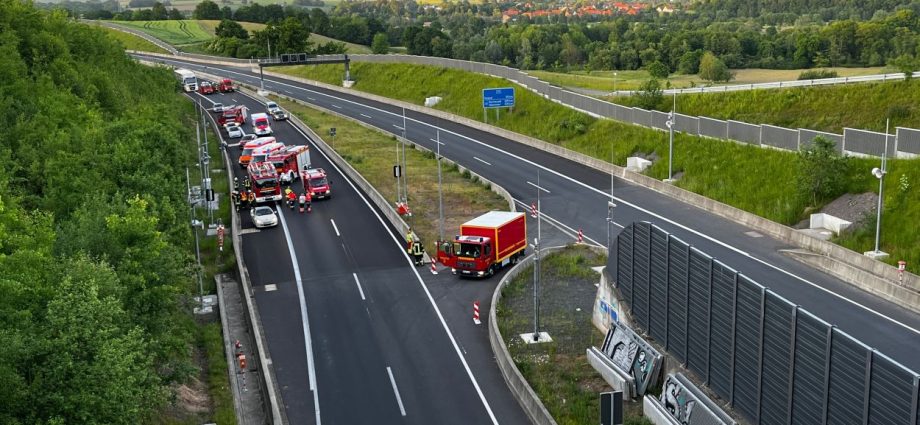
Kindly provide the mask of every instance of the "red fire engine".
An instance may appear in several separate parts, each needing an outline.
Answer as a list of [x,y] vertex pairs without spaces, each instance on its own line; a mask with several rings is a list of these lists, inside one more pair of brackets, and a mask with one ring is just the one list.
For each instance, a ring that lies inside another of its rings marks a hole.
[[207,95],[215,93],[215,88],[210,82],[206,81],[201,81],[199,85],[199,87],[198,91],[200,94]]
[[231,79],[227,78],[223,78],[217,85],[217,89],[222,93],[234,92],[234,88]]
[[313,198],[327,198],[331,197],[331,184],[328,180],[325,171],[321,168],[306,169],[301,173],[304,189],[305,190],[309,190]]
[[239,124],[243,124],[248,116],[248,109],[244,106],[235,106],[224,110],[224,111],[218,118],[218,124],[222,126],[226,123],[231,121]]
[[253,162],[248,165],[247,169],[248,175],[252,183],[252,189],[256,198],[256,202],[265,202],[278,201],[282,199],[282,194],[281,187],[277,172],[273,164],[266,162]]
[[308,146],[299,145],[295,146],[289,146],[281,150],[274,153],[268,157],[268,161],[272,162],[275,166],[283,183],[290,183],[299,178],[299,171],[308,169],[310,165],[310,152]]

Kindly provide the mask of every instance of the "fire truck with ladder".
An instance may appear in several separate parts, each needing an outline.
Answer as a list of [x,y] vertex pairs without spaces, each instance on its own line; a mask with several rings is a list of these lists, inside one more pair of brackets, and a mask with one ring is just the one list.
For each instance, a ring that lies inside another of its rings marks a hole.
[[247,170],[248,176],[252,184],[252,190],[258,203],[267,202],[278,201],[282,199],[282,191],[278,175],[274,165],[269,162],[253,162],[248,165]]

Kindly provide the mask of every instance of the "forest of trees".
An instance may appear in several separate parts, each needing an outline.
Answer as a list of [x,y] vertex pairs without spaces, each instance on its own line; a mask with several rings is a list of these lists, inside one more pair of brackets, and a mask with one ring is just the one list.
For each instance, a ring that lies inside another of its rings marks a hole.
[[176,82],[168,70],[142,66],[126,56],[121,45],[109,38],[103,30],[75,22],[61,12],[40,12],[29,2],[1,1],[0,10],[0,102],[7,115],[4,140],[0,150],[0,277],[0,424],[133,424],[149,422],[169,399],[169,385],[186,380],[194,371],[190,353],[194,327],[188,307],[193,273],[183,163],[193,163],[193,106],[176,94]]

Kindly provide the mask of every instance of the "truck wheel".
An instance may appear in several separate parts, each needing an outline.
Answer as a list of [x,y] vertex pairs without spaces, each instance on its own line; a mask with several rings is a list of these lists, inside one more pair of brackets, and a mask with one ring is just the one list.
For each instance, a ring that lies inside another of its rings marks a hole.
[[494,276],[496,267],[494,264],[489,267],[488,275],[489,277]]

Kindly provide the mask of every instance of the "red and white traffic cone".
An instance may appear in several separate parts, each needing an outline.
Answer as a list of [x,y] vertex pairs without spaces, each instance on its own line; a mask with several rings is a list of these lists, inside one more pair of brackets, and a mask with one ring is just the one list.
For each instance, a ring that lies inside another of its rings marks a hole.
[[537,216],[537,210],[536,205],[537,204],[533,203],[531,205],[531,216],[532,218],[536,218]]
[[479,325],[481,324],[480,317],[479,301],[478,300],[473,302],[473,321],[475,324]]
[[582,229],[580,229],[578,230],[577,239],[577,244],[582,244],[583,242],[583,234]]
[[437,275],[438,273],[436,265],[437,260],[434,258],[432,258],[430,269],[430,270],[433,275]]

